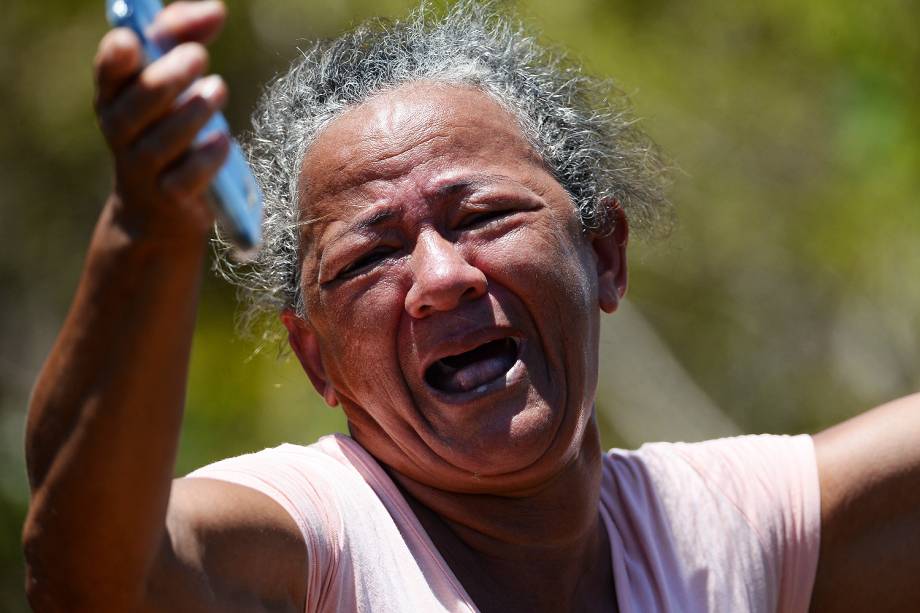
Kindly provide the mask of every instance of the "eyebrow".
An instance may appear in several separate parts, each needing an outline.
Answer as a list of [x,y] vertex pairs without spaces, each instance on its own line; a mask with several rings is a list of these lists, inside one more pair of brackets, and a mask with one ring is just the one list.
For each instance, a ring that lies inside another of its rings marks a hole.
[[464,179],[449,183],[449,184],[439,187],[435,192],[436,196],[441,197],[451,196],[456,194],[459,192],[467,191],[471,188],[475,188],[484,183],[481,179]]
[[[441,198],[454,196],[460,193],[471,191],[483,186],[504,182],[509,182],[520,187],[526,187],[517,181],[503,175],[485,174],[477,174],[448,182],[431,191],[435,198]],[[398,216],[397,210],[386,208],[377,211],[367,217],[356,219],[332,237],[329,242],[334,242],[344,236],[354,233],[361,233],[390,221]]]
[[455,180],[439,187],[434,192],[435,195],[440,197],[451,196],[461,192],[473,190],[477,188],[498,183],[508,182],[520,185],[517,181],[506,176],[502,175],[481,173]]
[[371,215],[362,219],[355,220],[346,228],[345,232],[358,232],[372,228],[381,225],[397,216],[396,212],[389,209],[385,209],[377,211]]
[[367,217],[356,219],[341,230],[337,232],[326,242],[330,244],[335,242],[344,236],[355,233],[361,233],[390,221],[398,215],[393,209],[383,209],[375,212]]

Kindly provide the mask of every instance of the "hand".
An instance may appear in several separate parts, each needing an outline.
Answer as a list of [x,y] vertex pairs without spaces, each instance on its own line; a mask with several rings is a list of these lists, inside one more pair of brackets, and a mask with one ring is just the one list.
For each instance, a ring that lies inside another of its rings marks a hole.
[[115,178],[112,218],[134,239],[139,239],[200,244],[209,233],[213,218],[205,198],[208,186],[225,159],[229,149],[229,136],[220,133],[200,143],[194,143],[196,135],[212,114],[224,105],[228,94],[224,82],[216,75],[200,78],[207,68],[208,54],[204,45],[216,36],[225,19],[224,5],[218,1],[207,0],[198,2],[178,1],[166,7],[153,23],[153,30],[179,43],[161,58],[145,67],[143,51],[137,36],[126,28],[113,29],[101,40],[94,67],[96,86],[95,108],[101,129],[114,156]]

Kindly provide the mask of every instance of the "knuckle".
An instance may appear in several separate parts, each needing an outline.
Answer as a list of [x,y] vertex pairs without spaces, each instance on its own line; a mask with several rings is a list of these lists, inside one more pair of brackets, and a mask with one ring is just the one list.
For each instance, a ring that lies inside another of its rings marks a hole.
[[136,48],[139,44],[134,33],[124,28],[116,28],[106,33],[100,40],[93,63],[94,71],[99,81],[103,81],[114,77],[111,73],[133,67],[136,57]]
[[185,53],[189,54],[189,59],[201,61],[208,59],[208,52],[206,47],[202,43],[195,41],[187,41],[178,46],[183,49]]
[[148,67],[142,72],[139,78],[139,95],[150,98],[154,103],[159,104],[177,97],[184,90],[188,87],[201,72],[200,68],[189,65],[180,58],[167,56]]
[[209,55],[207,50],[201,43],[195,42],[186,42],[177,46],[173,51],[179,59],[182,64],[186,74],[191,75],[197,75],[203,72],[207,68],[209,61]]
[[93,63],[94,69],[98,74],[102,74],[107,66],[110,64],[115,54],[114,52],[117,43],[114,34],[114,30],[106,33],[99,41]]
[[147,98],[154,104],[159,105],[178,96],[194,82],[205,70],[205,62],[199,57],[203,52],[188,47],[189,43],[183,43],[155,62],[143,69],[138,77],[137,84],[139,98]]
[[175,91],[178,87],[173,81],[170,74],[164,71],[161,65],[153,64],[143,70],[139,76],[137,86],[137,97],[145,97],[158,98]]

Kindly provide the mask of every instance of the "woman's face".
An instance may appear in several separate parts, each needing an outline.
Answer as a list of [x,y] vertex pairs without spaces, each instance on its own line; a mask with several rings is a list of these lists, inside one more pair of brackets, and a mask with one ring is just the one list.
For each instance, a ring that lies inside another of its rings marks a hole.
[[483,93],[470,89],[416,82],[379,96],[341,115],[320,134],[305,158],[302,180],[303,218],[313,221],[302,228],[302,284],[308,321],[287,312],[283,317],[293,346],[318,390],[330,401],[343,404],[353,436],[377,458],[411,479],[450,491],[505,492],[537,487],[575,457],[592,414],[596,383],[599,307],[612,311],[625,289],[625,226],[612,236],[596,239],[583,234],[570,197],[541,162],[511,116]]

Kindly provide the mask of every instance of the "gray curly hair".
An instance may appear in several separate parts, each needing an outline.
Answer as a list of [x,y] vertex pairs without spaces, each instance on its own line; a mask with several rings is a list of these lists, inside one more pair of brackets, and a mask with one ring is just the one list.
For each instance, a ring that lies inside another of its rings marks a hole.
[[[231,245],[217,236],[217,271],[240,288],[248,307],[243,312],[242,327],[250,332],[263,317],[289,307],[306,317],[300,283],[299,225],[311,222],[299,205],[301,170],[306,151],[322,129],[343,112],[384,91],[416,80],[479,88],[517,119],[523,132],[573,200],[585,231],[610,232],[613,224],[612,206],[621,205],[635,228],[652,228],[669,214],[665,191],[665,168],[654,144],[636,127],[625,96],[608,82],[590,78],[562,52],[542,46],[516,21],[489,2],[461,0],[439,17],[426,2],[401,22],[370,22],[333,40],[315,43],[266,88],[253,116],[253,130],[247,142],[251,164],[264,192],[264,245],[254,261],[242,265],[229,257]],[[275,336],[263,331],[263,340]]]

